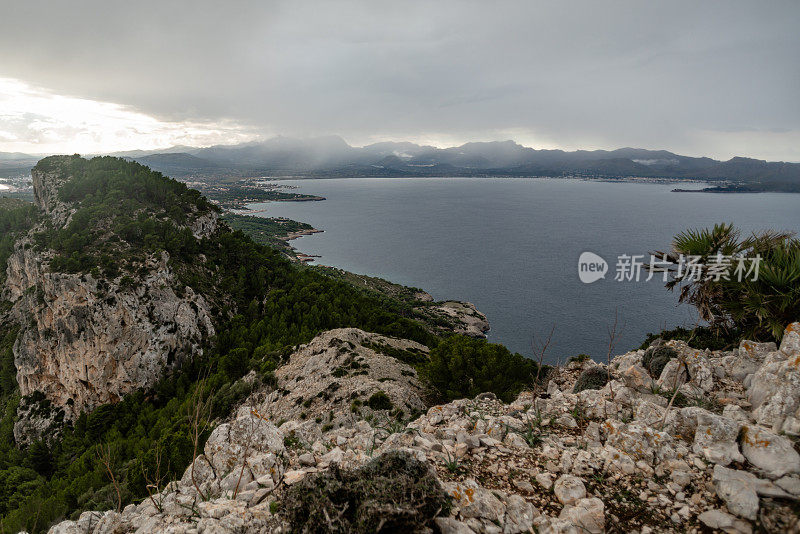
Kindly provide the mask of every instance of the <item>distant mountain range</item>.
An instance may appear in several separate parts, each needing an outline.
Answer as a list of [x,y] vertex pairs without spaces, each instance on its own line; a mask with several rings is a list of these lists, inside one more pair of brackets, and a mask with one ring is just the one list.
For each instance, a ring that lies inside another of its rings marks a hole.
[[[340,137],[331,136],[300,140],[278,136],[265,142],[199,148],[182,146],[154,151],[131,151],[112,154],[136,161],[174,177],[252,176],[353,177],[370,176],[578,176],[602,178],[626,178],[635,177],[681,179],[696,179],[719,183],[712,190],[737,192],[756,191],[777,191],[800,192],[800,164],[766,161],[740,157],[720,161],[705,157],[688,157],[666,151],[629,148],[587,151],[539,150],[520,145],[512,141],[494,142],[475,142],[445,149],[405,142],[383,142],[361,147],[350,146]],[[13,164],[18,165],[24,154],[0,154],[0,167]]]

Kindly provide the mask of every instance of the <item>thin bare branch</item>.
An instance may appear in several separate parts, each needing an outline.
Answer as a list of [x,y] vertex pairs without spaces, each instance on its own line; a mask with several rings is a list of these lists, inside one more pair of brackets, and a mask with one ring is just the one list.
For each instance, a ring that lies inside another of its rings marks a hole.
[[113,485],[117,495],[117,513],[121,512],[121,489],[112,469],[113,459],[110,444],[98,445],[96,449],[96,453],[99,460],[104,466],[108,476]]

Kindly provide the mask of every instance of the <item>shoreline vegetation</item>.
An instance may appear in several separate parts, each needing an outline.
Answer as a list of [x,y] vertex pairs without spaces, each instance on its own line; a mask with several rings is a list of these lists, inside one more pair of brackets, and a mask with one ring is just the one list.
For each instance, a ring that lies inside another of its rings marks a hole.
[[239,230],[246,234],[257,243],[277,249],[290,259],[297,261],[311,261],[314,256],[298,253],[288,242],[303,236],[324,232],[322,230],[314,229],[311,225],[285,218],[273,218],[230,212],[225,212],[221,218],[234,230]]
[[203,182],[191,185],[196,187],[211,201],[226,210],[235,210],[248,211],[247,204],[265,202],[292,202],[321,201],[326,199],[320,196],[288,192],[282,190],[286,187],[275,184],[261,184],[252,180],[242,180],[233,185],[221,184],[212,184]]

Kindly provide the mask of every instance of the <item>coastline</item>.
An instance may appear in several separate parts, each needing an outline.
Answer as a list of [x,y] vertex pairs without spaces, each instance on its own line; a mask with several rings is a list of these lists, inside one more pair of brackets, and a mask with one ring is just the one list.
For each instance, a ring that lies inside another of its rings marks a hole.
[[300,263],[309,263],[322,256],[302,253],[298,252],[296,248],[288,244],[288,242],[305,236],[324,232],[325,231],[314,228],[292,232],[283,237],[277,238],[285,241],[292,251],[293,257],[292,259]]

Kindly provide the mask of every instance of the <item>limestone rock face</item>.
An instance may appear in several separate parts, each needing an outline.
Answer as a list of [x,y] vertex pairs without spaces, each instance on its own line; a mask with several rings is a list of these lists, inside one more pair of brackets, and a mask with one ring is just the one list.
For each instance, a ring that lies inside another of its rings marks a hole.
[[750,472],[730,469],[717,465],[713,471],[713,480],[718,496],[726,503],[728,510],[734,514],[744,518],[754,520],[757,516],[760,504],[759,496],[771,497],[790,498],[789,494],[768,480],[761,479]]
[[48,272],[41,259],[30,249],[18,249],[9,261],[7,286],[10,296],[15,298],[15,311],[20,317],[29,316],[33,319],[21,332],[14,346],[15,363],[21,395],[28,395],[39,390],[54,406],[63,408],[69,418],[101,404],[117,401],[132,390],[154,384],[162,375],[165,367],[176,364],[198,352],[203,337],[213,335],[214,330],[207,302],[188,287],[182,297],[173,290],[173,275],[167,263],[168,255],[153,259],[148,266],[148,273],[133,288],[122,288],[118,282],[98,280],[89,275]]
[[[221,478],[232,472],[239,473],[242,459],[250,459],[270,454],[281,454],[284,450],[283,436],[274,425],[254,410],[242,410],[236,419],[229,423],[225,423],[217,427],[208,438],[204,448],[205,460],[209,462],[217,476]],[[264,473],[255,472],[252,478],[256,478]],[[250,468],[243,471],[250,472]]]
[[556,481],[553,489],[554,493],[560,502],[565,505],[570,505],[574,504],[586,496],[586,489],[581,479],[571,475],[564,475]]
[[57,171],[45,172],[34,168],[31,173],[35,203],[58,225],[61,226],[67,221],[69,210],[67,206],[58,199],[58,192],[62,185],[72,177]]
[[729,510],[736,515],[752,520],[755,519],[759,508],[759,499],[754,486],[748,473],[729,469],[717,465],[714,470],[714,482],[717,493],[725,502]]
[[736,517],[721,510],[714,509],[706,511],[699,515],[698,519],[709,528],[722,530],[725,532],[751,532],[752,530],[749,524],[736,518]]
[[800,456],[795,450],[793,444],[788,438],[774,434],[766,430],[753,427],[745,427],[742,439],[742,452],[749,462],[771,477],[776,478],[792,473],[800,473]]
[[696,453],[704,455],[705,459],[713,463],[725,466],[729,465],[732,461],[740,462],[745,459],[739,451],[739,447],[737,442],[740,426],[736,421],[717,415],[705,412],[697,414],[697,426],[693,448]]
[[748,388],[748,397],[753,406],[753,415],[756,422],[772,428],[775,432],[786,431],[794,433],[796,422],[800,417],[800,323],[792,323],[786,328],[780,350],[769,353],[765,358],[763,364],[753,375]]
[[743,340],[738,349],[738,354],[730,359],[728,372],[734,378],[740,380],[744,380],[746,376],[755,372],[761,365],[768,354],[777,350],[775,344],[771,342],[767,343],[759,343]]
[[[187,287],[180,295],[175,290],[179,286],[166,253],[148,257],[132,285],[121,276],[114,279],[89,274],[54,272],[48,268],[53,252],[34,247],[32,234],[42,229],[38,227],[18,241],[8,261],[2,296],[13,303],[11,315],[21,328],[13,350],[18,383],[23,396],[41,392],[54,411],[62,411],[66,421],[101,404],[117,401],[132,390],[153,385],[163,374],[165,369],[197,354],[205,337],[215,334],[209,307],[204,298]],[[71,208],[58,199],[58,188],[70,178],[61,174],[33,170],[35,201],[56,228],[63,227],[71,215]],[[21,419],[15,426],[15,439],[23,444],[39,437],[36,429],[44,425]],[[198,222],[197,236],[216,229],[216,214]]]
[[566,506],[559,515],[559,519],[566,520],[578,527],[581,532],[585,532],[593,534],[600,534],[605,532],[605,526],[604,503],[598,498],[595,497],[591,498],[582,498],[570,506]]

